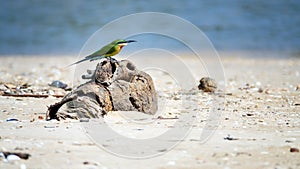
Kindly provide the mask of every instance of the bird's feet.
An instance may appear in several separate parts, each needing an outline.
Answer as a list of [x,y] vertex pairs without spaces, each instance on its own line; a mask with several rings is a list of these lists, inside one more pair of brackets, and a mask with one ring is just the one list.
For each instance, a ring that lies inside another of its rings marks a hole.
[[113,63],[117,63],[118,62],[115,58],[109,57],[110,62]]

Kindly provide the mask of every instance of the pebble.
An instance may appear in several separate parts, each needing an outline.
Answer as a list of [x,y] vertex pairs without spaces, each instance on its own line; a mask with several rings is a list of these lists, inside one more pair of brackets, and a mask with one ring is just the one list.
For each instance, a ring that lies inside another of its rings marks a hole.
[[20,160],[20,157],[16,155],[9,155],[5,158],[9,161],[15,161]]
[[89,74],[93,74],[91,73],[95,72],[95,70],[91,70],[87,69],[87,73]]
[[44,126],[44,128],[56,128],[56,126],[54,125],[50,125],[48,126]]
[[43,120],[45,118],[43,116],[39,115],[38,118],[39,120]]
[[3,158],[5,158],[5,156],[1,151],[0,153],[0,159]]
[[49,95],[54,95],[56,93],[52,90],[50,90],[48,91]]
[[48,85],[50,86],[64,89],[67,88],[68,85],[60,81],[56,80],[57,81],[54,81],[50,84]]
[[11,94],[12,93],[10,89],[8,89],[3,92],[6,94]]
[[145,129],[140,128],[134,128],[136,129],[132,129],[134,130],[141,131]]
[[201,83],[198,85],[198,89],[201,90],[203,90],[205,92],[215,92],[217,88],[217,84],[215,80],[211,78],[207,77],[203,77],[199,82]]
[[228,136],[223,139],[225,140],[229,140],[230,141],[234,140],[238,140],[238,138],[235,138],[231,137],[228,133]]
[[80,122],[89,122],[89,119],[87,118],[82,118],[81,117]]
[[294,153],[294,152],[298,153],[299,151],[299,149],[297,148],[290,148],[290,152]]
[[92,165],[97,166],[100,165],[96,162],[93,162],[85,161],[82,163],[85,165]]
[[254,113],[246,113],[247,116],[254,116]]
[[300,84],[298,84],[296,88],[296,91],[300,91]]
[[18,119],[14,118],[7,118],[6,121],[9,122],[13,122],[20,121]]
[[174,95],[173,100],[180,100],[180,97],[179,96],[175,96]]

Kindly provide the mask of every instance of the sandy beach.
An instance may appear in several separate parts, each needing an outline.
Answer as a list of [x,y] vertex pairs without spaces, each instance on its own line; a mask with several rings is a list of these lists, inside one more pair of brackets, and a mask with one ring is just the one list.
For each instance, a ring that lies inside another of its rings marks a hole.
[[[0,114],[0,152],[18,152],[31,154],[28,159],[8,159],[0,156],[0,168],[33,168],[37,169],[54,168],[85,168],[94,169],[128,168],[132,169],[147,168],[167,169],[200,168],[300,168],[300,85],[300,58],[276,58],[268,57],[262,58],[244,57],[242,52],[230,53],[222,52],[219,64],[210,59],[205,60],[210,72],[205,72],[202,65],[195,62],[194,58],[185,55],[181,59],[191,73],[188,77],[182,69],[177,66],[177,62],[168,59],[168,57],[155,58],[158,65],[169,67],[169,71],[179,76],[171,76],[155,69],[148,70],[154,81],[156,89],[160,98],[162,109],[159,115],[167,119],[156,118],[151,124],[140,124],[138,128],[122,115],[127,112],[109,112],[103,120],[113,126],[111,128],[124,134],[124,136],[139,139],[147,139],[147,133],[151,133],[153,137],[161,132],[174,129],[174,125],[188,128],[186,135],[183,139],[164,138],[160,141],[164,143],[170,143],[171,146],[156,150],[149,146],[147,151],[152,152],[152,157],[144,158],[129,158],[110,153],[109,140],[107,144],[100,145],[92,139],[79,120],[68,119],[61,121],[52,120],[46,121],[47,106],[60,101],[62,96],[70,92],[65,90],[49,86],[52,81],[59,80],[72,87],[74,80],[74,74],[76,67],[65,67],[78,59],[70,56],[4,56],[0,57],[1,62],[0,73],[0,101],[1,105]],[[225,73],[220,75],[224,78],[211,76],[217,80],[218,85],[226,87],[217,91],[224,94],[220,116],[215,119],[217,128],[212,130],[206,142],[200,139],[201,134],[209,122],[210,109],[215,105],[209,103],[214,94],[205,93],[197,89],[199,78],[214,74],[213,70]],[[9,91],[9,87],[30,91],[37,94],[50,96],[41,98],[2,96]],[[195,113],[192,123],[177,122],[177,118],[187,113]],[[150,65],[150,58],[131,58],[138,68],[143,68],[146,61]],[[181,95],[177,84],[181,85],[182,81],[191,81]],[[127,152],[129,148],[120,141],[118,149]],[[193,75],[194,79],[184,79]],[[184,104],[179,105],[185,97]],[[136,120],[135,116],[130,118]]]

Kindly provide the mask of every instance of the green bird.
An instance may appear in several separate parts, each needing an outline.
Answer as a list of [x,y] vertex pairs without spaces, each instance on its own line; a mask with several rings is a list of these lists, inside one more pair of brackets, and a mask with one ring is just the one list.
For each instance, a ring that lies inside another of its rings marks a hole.
[[117,39],[103,47],[99,50],[95,52],[90,55],[86,56],[85,58],[74,63],[69,66],[71,66],[88,60],[91,61],[92,61],[104,58],[110,58],[111,60],[111,57],[119,53],[123,47],[127,45],[128,43],[137,42],[134,40],[129,40]]

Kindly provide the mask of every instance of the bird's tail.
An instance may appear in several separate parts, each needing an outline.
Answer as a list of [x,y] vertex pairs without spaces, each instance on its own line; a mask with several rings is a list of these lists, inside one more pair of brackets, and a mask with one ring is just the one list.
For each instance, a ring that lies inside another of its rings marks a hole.
[[71,64],[68,66],[66,67],[72,66],[77,64],[88,60],[92,61],[104,58],[106,58],[106,56],[95,56],[97,57],[90,55],[88,56],[83,59]]
[[88,60],[90,60],[90,58],[85,58],[83,59],[69,65],[68,64],[68,68],[70,66],[72,66],[85,61]]

